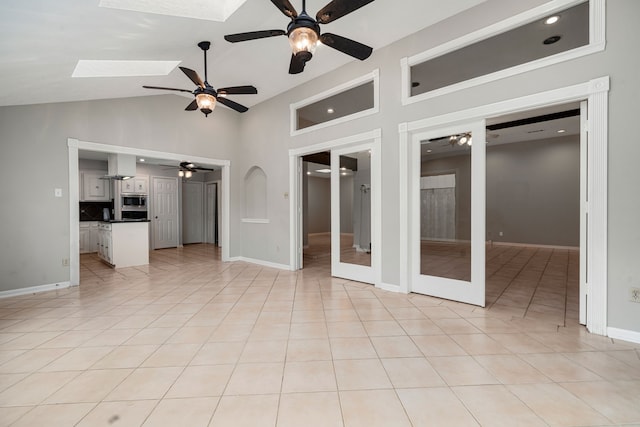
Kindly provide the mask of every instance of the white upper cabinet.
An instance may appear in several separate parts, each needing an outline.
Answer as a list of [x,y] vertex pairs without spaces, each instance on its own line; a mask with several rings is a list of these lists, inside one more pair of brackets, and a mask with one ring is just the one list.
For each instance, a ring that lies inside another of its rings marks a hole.
[[138,176],[133,178],[125,180],[120,181],[121,189],[121,193],[148,194],[148,184],[149,180],[148,176]]
[[81,173],[81,182],[82,190],[80,193],[82,201],[110,201],[111,196],[110,185],[110,180],[104,179],[105,173],[98,171],[85,171]]

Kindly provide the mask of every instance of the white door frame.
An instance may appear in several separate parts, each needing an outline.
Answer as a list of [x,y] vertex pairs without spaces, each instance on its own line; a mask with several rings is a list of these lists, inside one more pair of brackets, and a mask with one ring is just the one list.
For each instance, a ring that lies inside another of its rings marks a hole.
[[[411,159],[411,177],[409,181],[410,227],[408,231],[412,246],[411,253],[411,289],[434,296],[485,307],[485,266],[486,250],[485,246],[486,210],[486,149],[485,144],[486,124],[484,119],[460,123],[454,126],[440,127],[423,132],[412,133],[409,150]],[[471,131],[473,142],[471,149],[471,266],[471,273],[470,282],[442,277],[429,276],[427,272],[421,272],[420,203],[421,141],[428,140],[434,138],[464,133]]]
[[[221,180],[214,180],[212,181],[205,181],[205,219],[210,209],[210,201],[207,195],[207,190],[208,186],[212,184],[216,184],[216,207],[218,224],[217,224],[219,236],[217,246],[220,246],[220,234],[221,230],[220,217],[221,219],[220,210],[220,196]],[[205,220],[205,236],[207,236],[209,232],[209,228],[211,225]],[[214,242],[206,242],[215,244],[215,231],[214,232]],[[215,223],[213,226],[215,230]],[[216,218],[216,216],[213,217]]]
[[[302,157],[309,154],[360,145],[369,141],[372,145],[372,187],[380,189],[382,184],[381,177],[381,144],[382,132],[380,128],[371,131],[342,138],[328,141],[296,149],[289,150],[289,162],[290,168],[289,172],[290,226],[290,269],[294,271],[302,268],[302,166]],[[382,210],[381,197],[372,198],[372,217],[371,221],[372,231],[372,248],[375,244],[379,250],[372,250],[373,284],[377,287],[383,287],[381,272],[382,248],[380,244],[381,240],[381,214]]]
[[[400,142],[399,146],[400,170],[407,171],[410,163],[409,152],[411,137],[414,133],[445,126],[465,121],[482,119],[558,104],[588,100],[587,124],[589,135],[587,146],[588,169],[587,178],[587,196],[588,202],[586,209],[590,220],[585,226],[589,242],[580,242],[580,250],[585,251],[588,274],[586,282],[588,296],[586,326],[590,332],[601,335],[607,335],[607,291],[608,287],[607,266],[607,230],[608,106],[609,75],[582,83],[557,89],[539,93],[425,119],[399,124]],[[408,213],[409,197],[407,186],[411,178],[409,173],[400,173],[400,235],[409,237]],[[400,289],[404,292],[411,292],[410,262],[411,248],[406,237],[400,247]]]
[[222,229],[220,233],[222,251],[222,261],[229,261],[229,223],[230,161],[201,157],[185,154],[164,152],[113,145],[82,141],[72,138],[68,138],[69,182],[70,242],[70,280],[71,286],[78,286],[80,282],[79,231],[79,212],[78,208],[79,198],[79,170],[78,151],[83,150],[107,153],[128,154],[144,157],[180,161],[187,159],[194,162],[222,167],[222,176],[221,197],[223,206],[222,213]]

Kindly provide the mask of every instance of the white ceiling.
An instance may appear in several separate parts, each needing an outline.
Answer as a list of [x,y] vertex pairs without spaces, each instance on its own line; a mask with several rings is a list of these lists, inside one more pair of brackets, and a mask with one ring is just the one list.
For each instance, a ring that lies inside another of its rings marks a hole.
[[[233,99],[249,107],[356,59],[321,45],[302,75],[288,75],[290,52],[285,36],[234,44],[223,41],[224,34],[258,30],[285,29],[289,21],[269,0],[248,0],[225,22],[220,22],[99,7],[100,0],[1,0],[0,5],[0,106],[158,95],[166,92],[143,89],[142,84],[194,90],[194,86],[178,68],[166,76],[71,78],[78,60],[136,60],[181,61],[180,65],[195,70],[204,78],[202,53],[197,46],[198,41],[210,40],[213,48],[209,51],[209,82],[215,87],[253,84],[259,91],[258,95],[233,96]],[[485,0],[403,0],[400,8],[397,1],[378,0],[333,23],[323,26],[322,30],[353,39],[377,49],[480,3]],[[329,0],[307,0],[307,11],[314,16]],[[301,0],[291,0],[292,4],[300,13]]]

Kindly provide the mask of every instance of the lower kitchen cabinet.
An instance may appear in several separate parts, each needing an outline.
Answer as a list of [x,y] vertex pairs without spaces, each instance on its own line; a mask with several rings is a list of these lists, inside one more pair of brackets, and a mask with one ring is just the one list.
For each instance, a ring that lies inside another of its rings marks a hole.
[[98,251],[98,243],[99,223],[96,221],[81,221],[79,227],[79,253],[93,253]]
[[145,265],[149,263],[149,221],[144,222],[116,222],[112,223],[100,222],[98,225],[98,256],[107,263],[117,268]]

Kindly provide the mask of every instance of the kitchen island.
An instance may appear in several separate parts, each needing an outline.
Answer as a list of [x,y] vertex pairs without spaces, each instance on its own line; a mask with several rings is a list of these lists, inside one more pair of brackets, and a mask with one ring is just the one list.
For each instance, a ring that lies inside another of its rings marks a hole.
[[112,220],[99,222],[98,245],[98,255],[102,260],[115,268],[120,268],[144,265],[149,264],[149,220]]

